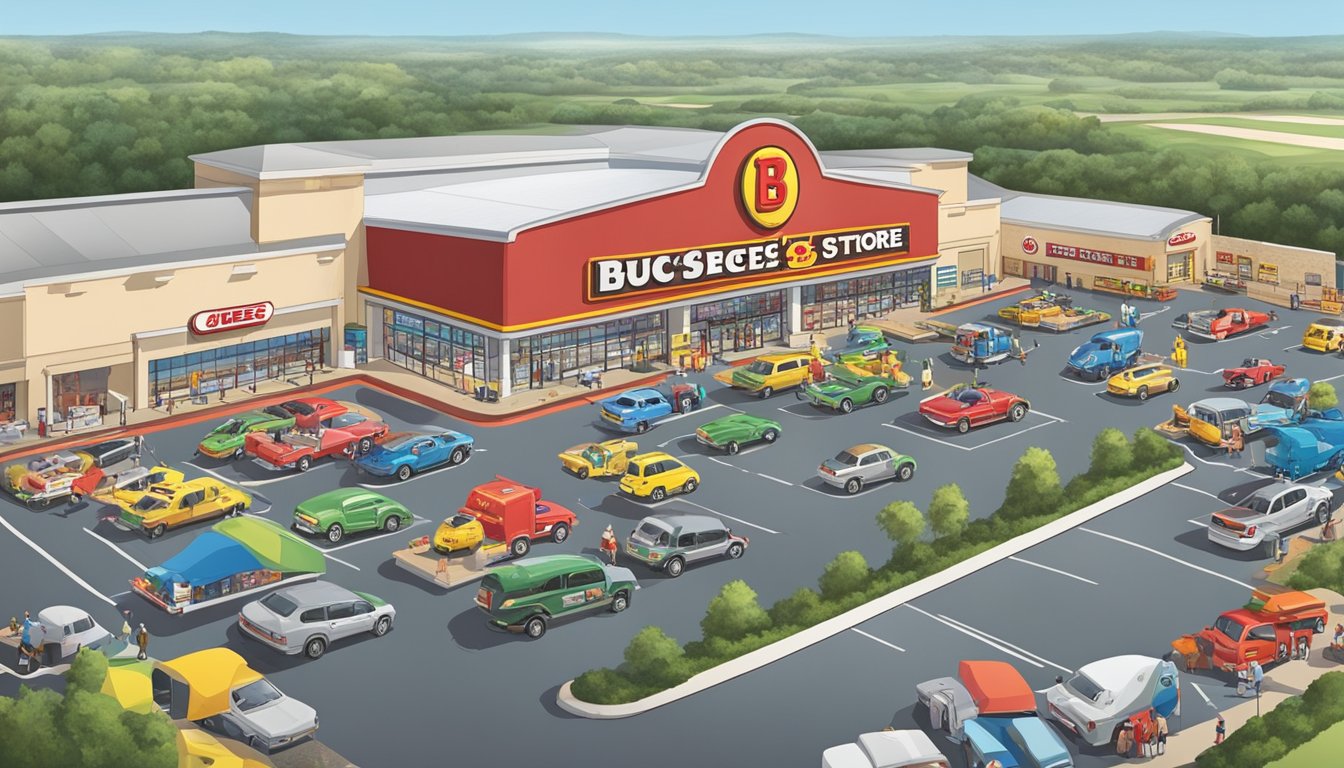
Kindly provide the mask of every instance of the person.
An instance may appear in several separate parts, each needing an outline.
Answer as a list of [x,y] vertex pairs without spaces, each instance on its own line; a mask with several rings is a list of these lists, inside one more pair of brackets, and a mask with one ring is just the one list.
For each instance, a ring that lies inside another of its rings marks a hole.
[[1134,745],[1133,724],[1127,720],[1122,726],[1116,740],[1116,754],[1123,757],[1129,757]]
[[819,383],[825,381],[826,376],[825,369],[825,364],[819,356],[813,358],[809,364],[810,376],[813,383]]
[[147,649],[149,641],[149,636],[144,623],[140,623],[138,632],[136,636],[136,643],[139,649],[137,657],[140,660],[148,660]]
[[1219,714],[1216,724],[1214,745],[1222,744],[1225,738],[1226,730],[1225,719]]
[[1152,732],[1153,727],[1145,712],[1134,716],[1134,757],[1146,755],[1154,737]]
[[1071,276],[1071,272],[1066,272],[1066,286],[1069,290],[1073,288],[1073,282]]
[[1121,326],[1128,326],[1130,314],[1130,306],[1126,298],[1122,303],[1120,309],[1120,316]]
[[1276,563],[1282,563],[1286,557],[1289,543],[1286,533],[1281,533],[1276,536],[1274,550],[1274,559]]
[[34,628],[41,628],[40,624],[32,619],[29,611],[25,610],[23,624],[22,623],[19,651],[19,659],[22,660],[26,652],[30,652],[33,648],[32,641],[32,636]]
[[1332,649],[1338,651],[1344,651],[1344,624],[1337,624],[1331,646]]
[[1335,539],[1334,527],[1335,523],[1333,519],[1333,510],[1327,513],[1327,517],[1322,526],[1320,537],[1321,541],[1331,541]]
[[132,631],[129,621],[131,614],[129,610],[125,610],[123,613],[124,618],[119,637],[124,642],[130,643]]
[[1240,458],[1244,447],[1244,440],[1240,426],[1234,423],[1231,427],[1231,435],[1228,441],[1228,453],[1229,457]]
[[1257,697],[1261,695],[1263,686],[1264,676],[1263,669],[1259,662],[1252,660],[1250,664],[1254,690]]
[[1169,732],[1169,726],[1166,718],[1154,710],[1150,712],[1156,726],[1155,728],[1156,736],[1155,755],[1161,755],[1165,754],[1166,743]]
[[609,557],[613,566],[616,562],[616,558],[618,547],[617,541],[612,526],[608,525],[602,534],[600,547],[602,552],[606,553]]

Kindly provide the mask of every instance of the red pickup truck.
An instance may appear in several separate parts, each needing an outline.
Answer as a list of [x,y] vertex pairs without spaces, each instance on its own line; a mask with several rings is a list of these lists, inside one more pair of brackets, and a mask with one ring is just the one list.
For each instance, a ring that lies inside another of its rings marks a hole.
[[1299,591],[1272,592],[1265,590],[1255,590],[1249,603],[1245,607],[1221,613],[1212,626],[1173,642],[1172,647],[1186,658],[1187,668],[1209,668],[1229,672],[1246,669],[1252,660],[1264,666],[1302,655],[1309,647],[1311,635],[1325,633],[1328,615],[1325,601]]
[[514,557],[526,556],[533,540],[549,538],[558,543],[565,541],[573,527],[578,525],[577,516],[567,508],[550,501],[543,501],[541,491],[512,481],[497,475],[495,480],[473,488],[459,513],[474,517],[480,522],[486,539],[508,543]]

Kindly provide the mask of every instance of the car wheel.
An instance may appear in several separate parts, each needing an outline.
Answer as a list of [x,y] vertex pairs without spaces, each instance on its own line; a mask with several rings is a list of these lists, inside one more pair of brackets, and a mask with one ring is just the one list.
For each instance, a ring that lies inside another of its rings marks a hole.
[[664,569],[668,576],[672,578],[679,577],[683,572],[685,564],[683,558],[679,557],[674,557],[666,562]]
[[305,472],[309,470],[311,466],[311,459],[307,456],[302,456],[297,463],[297,467],[300,472]]
[[232,456],[233,460],[237,460],[242,459],[245,454],[245,451],[243,447],[239,447],[233,452]]
[[373,635],[380,637],[385,635],[390,630],[392,623],[391,617],[383,616],[378,619],[372,631]]
[[371,451],[374,443],[372,439],[368,437],[360,439],[358,446],[358,450],[360,454],[365,454]]
[[318,659],[325,653],[326,643],[322,638],[315,637],[310,639],[305,643],[304,650],[305,656],[314,660]]
[[1178,380],[1172,379],[1167,388],[1167,392],[1175,392],[1179,390],[1180,384]]
[[1097,380],[1100,381],[1105,380],[1109,378],[1111,372],[1109,366],[1102,366],[1098,372]]
[[398,515],[389,515],[385,521],[383,527],[384,531],[391,533],[400,529],[402,521]]
[[766,430],[762,435],[762,439],[767,443],[774,443],[778,438],[779,432],[772,428]]
[[761,399],[767,399],[772,396],[774,391],[772,387],[766,386],[760,391],[759,395]]
[[149,530],[149,538],[154,539],[161,537],[166,531],[166,524],[160,523]]
[[688,413],[692,411],[694,404],[691,398],[687,397],[684,397],[679,400],[679,408],[681,413]]
[[240,516],[244,514],[246,510],[244,503],[237,503],[230,511],[230,515],[235,517]]
[[745,553],[742,544],[736,542],[730,545],[726,553],[727,557],[731,559],[738,559]]
[[1315,516],[1318,523],[1322,525],[1326,524],[1329,520],[1331,515],[1330,512],[1329,503],[1323,501],[1317,507]]
[[511,550],[514,556],[520,558],[526,556],[530,550],[530,539],[525,536],[515,539],[511,545]]
[[652,490],[650,494],[651,501],[658,502],[663,501],[666,497],[666,490],[660,487]]
[[956,428],[959,433],[965,433],[969,431],[970,425],[969,419],[965,418],[961,418],[956,424]]
[[729,441],[725,446],[726,452],[730,455],[735,455],[739,452],[740,448],[739,444],[735,441]]
[[588,468],[584,467],[578,470],[577,475],[579,479],[587,479],[590,474]]
[[534,616],[525,621],[523,628],[526,635],[531,639],[540,639],[545,633],[547,628],[545,619],[539,616]]
[[455,448],[450,457],[450,465],[456,465],[461,464],[466,458],[466,453],[464,449],[459,447],[460,448]]
[[912,478],[915,471],[914,465],[909,463],[902,463],[897,469],[896,476],[899,481],[907,481]]
[[1309,652],[1309,641],[1304,637],[1300,637],[1297,642],[1297,657],[1300,659],[1306,659]]
[[636,433],[641,434],[646,433],[649,427],[647,422],[640,421],[636,426]]
[[414,471],[410,465],[401,465],[396,472],[396,476],[399,481],[404,481],[409,479],[413,475]]
[[1283,661],[1287,661],[1289,657],[1289,646],[1285,643],[1280,642],[1278,645],[1276,660],[1281,662]]
[[326,536],[329,541],[334,544],[342,540],[344,532],[342,526],[339,524],[332,524],[327,531]]
[[682,488],[682,492],[685,494],[691,494],[697,489],[698,485],[697,481],[693,478],[687,479]]
[[875,403],[882,404],[886,402],[889,396],[889,390],[884,387],[879,387],[873,391],[873,399]]
[[854,406],[852,400],[845,398],[839,402],[839,410],[843,413],[847,414],[852,412]]
[[1015,422],[1021,421],[1025,416],[1027,412],[1027,406],[1020,402],[1012,405],[1008,414],[1010,421]]
[[629,596],[627,592],[623,590],[615,595],[610,606],[611,613],[620,613],[627,609],[629,605]]
[[568,525],[561,523],[555,526],[552,530],[552,539],[556,544],[563,543],[568,537],[569,533],[569,529]]
[[1322,618],[1317,618],[1314,628],[1314,634],[1321,634],[1325,632],[1325,620]]
[[1149,396],[1149,390],[1146,385],[1140,387],[1137,392],[1138,399],[1142,401],[1146,401]]
[[852,495],[857,494],[862,488],[862,481],[857,478],[850,478],[845,484],[844,489],[848,495]]

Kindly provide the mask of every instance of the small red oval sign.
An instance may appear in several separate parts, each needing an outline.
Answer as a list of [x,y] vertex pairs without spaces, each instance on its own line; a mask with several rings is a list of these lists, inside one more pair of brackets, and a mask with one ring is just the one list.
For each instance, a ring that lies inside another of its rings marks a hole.
[[1171,236],[1167,242],[1171,246],[1179,246],[1194,241],[1198,236],[1192,232],[1180,232]]
[[1032,255],[1036,254],[1039,249],[1039,243],[1032,237],[1025,237],[1022,242],[1022,249],[1025,254]]
[[189,330],[196,335],[205,335],[263,325],[269,321],[275,312],[272,302],[260,302],[226,308],[201,311],[192,316],[188,324]]

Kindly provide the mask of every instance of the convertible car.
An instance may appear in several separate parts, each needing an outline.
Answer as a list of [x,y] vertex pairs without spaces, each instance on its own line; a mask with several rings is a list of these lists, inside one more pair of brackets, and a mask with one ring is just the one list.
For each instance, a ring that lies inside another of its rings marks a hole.
[[213,458],[226,458],[239,459],[245,455],[245,437],[250,432],[287,430],[295,426],[295,413],[276,404],[260,410],[238,414],[216,427],[202,439],[197,449],[198,453]]
[[1260,384],[1264,384],[1284,374],[1286,366],[1273,364],[1270,360],[1262,358],[1246,358],[1239,367],[1225,368],[1222,372],[1225,386],[1235,389],[1244,389]]
[[936,425],[948,428],[954,428],[961,433],[967,432],[971,427],[1007,419],[1013,422],[1021,421],[1026,415],[1030,407],[1028,401],[1016,395],[985,387],[957,386],[943,393],[923,400],[919,406],[919,413]]
[[629,459],[635,456],[639,450],[638,443],[622,438],[617,438],[599,443],[584,443],[567,449],[558,455],[564,469],[583,479],[593,476],[604,477],[625,475]]
[[358,470],[380,477],[395,477],[402,482],[417,473],[440,466],[461,464],[469,457],[474,445],[474,437],[450,430],[440,433],[396,433],[364,455],[355,460],[355,465]]

